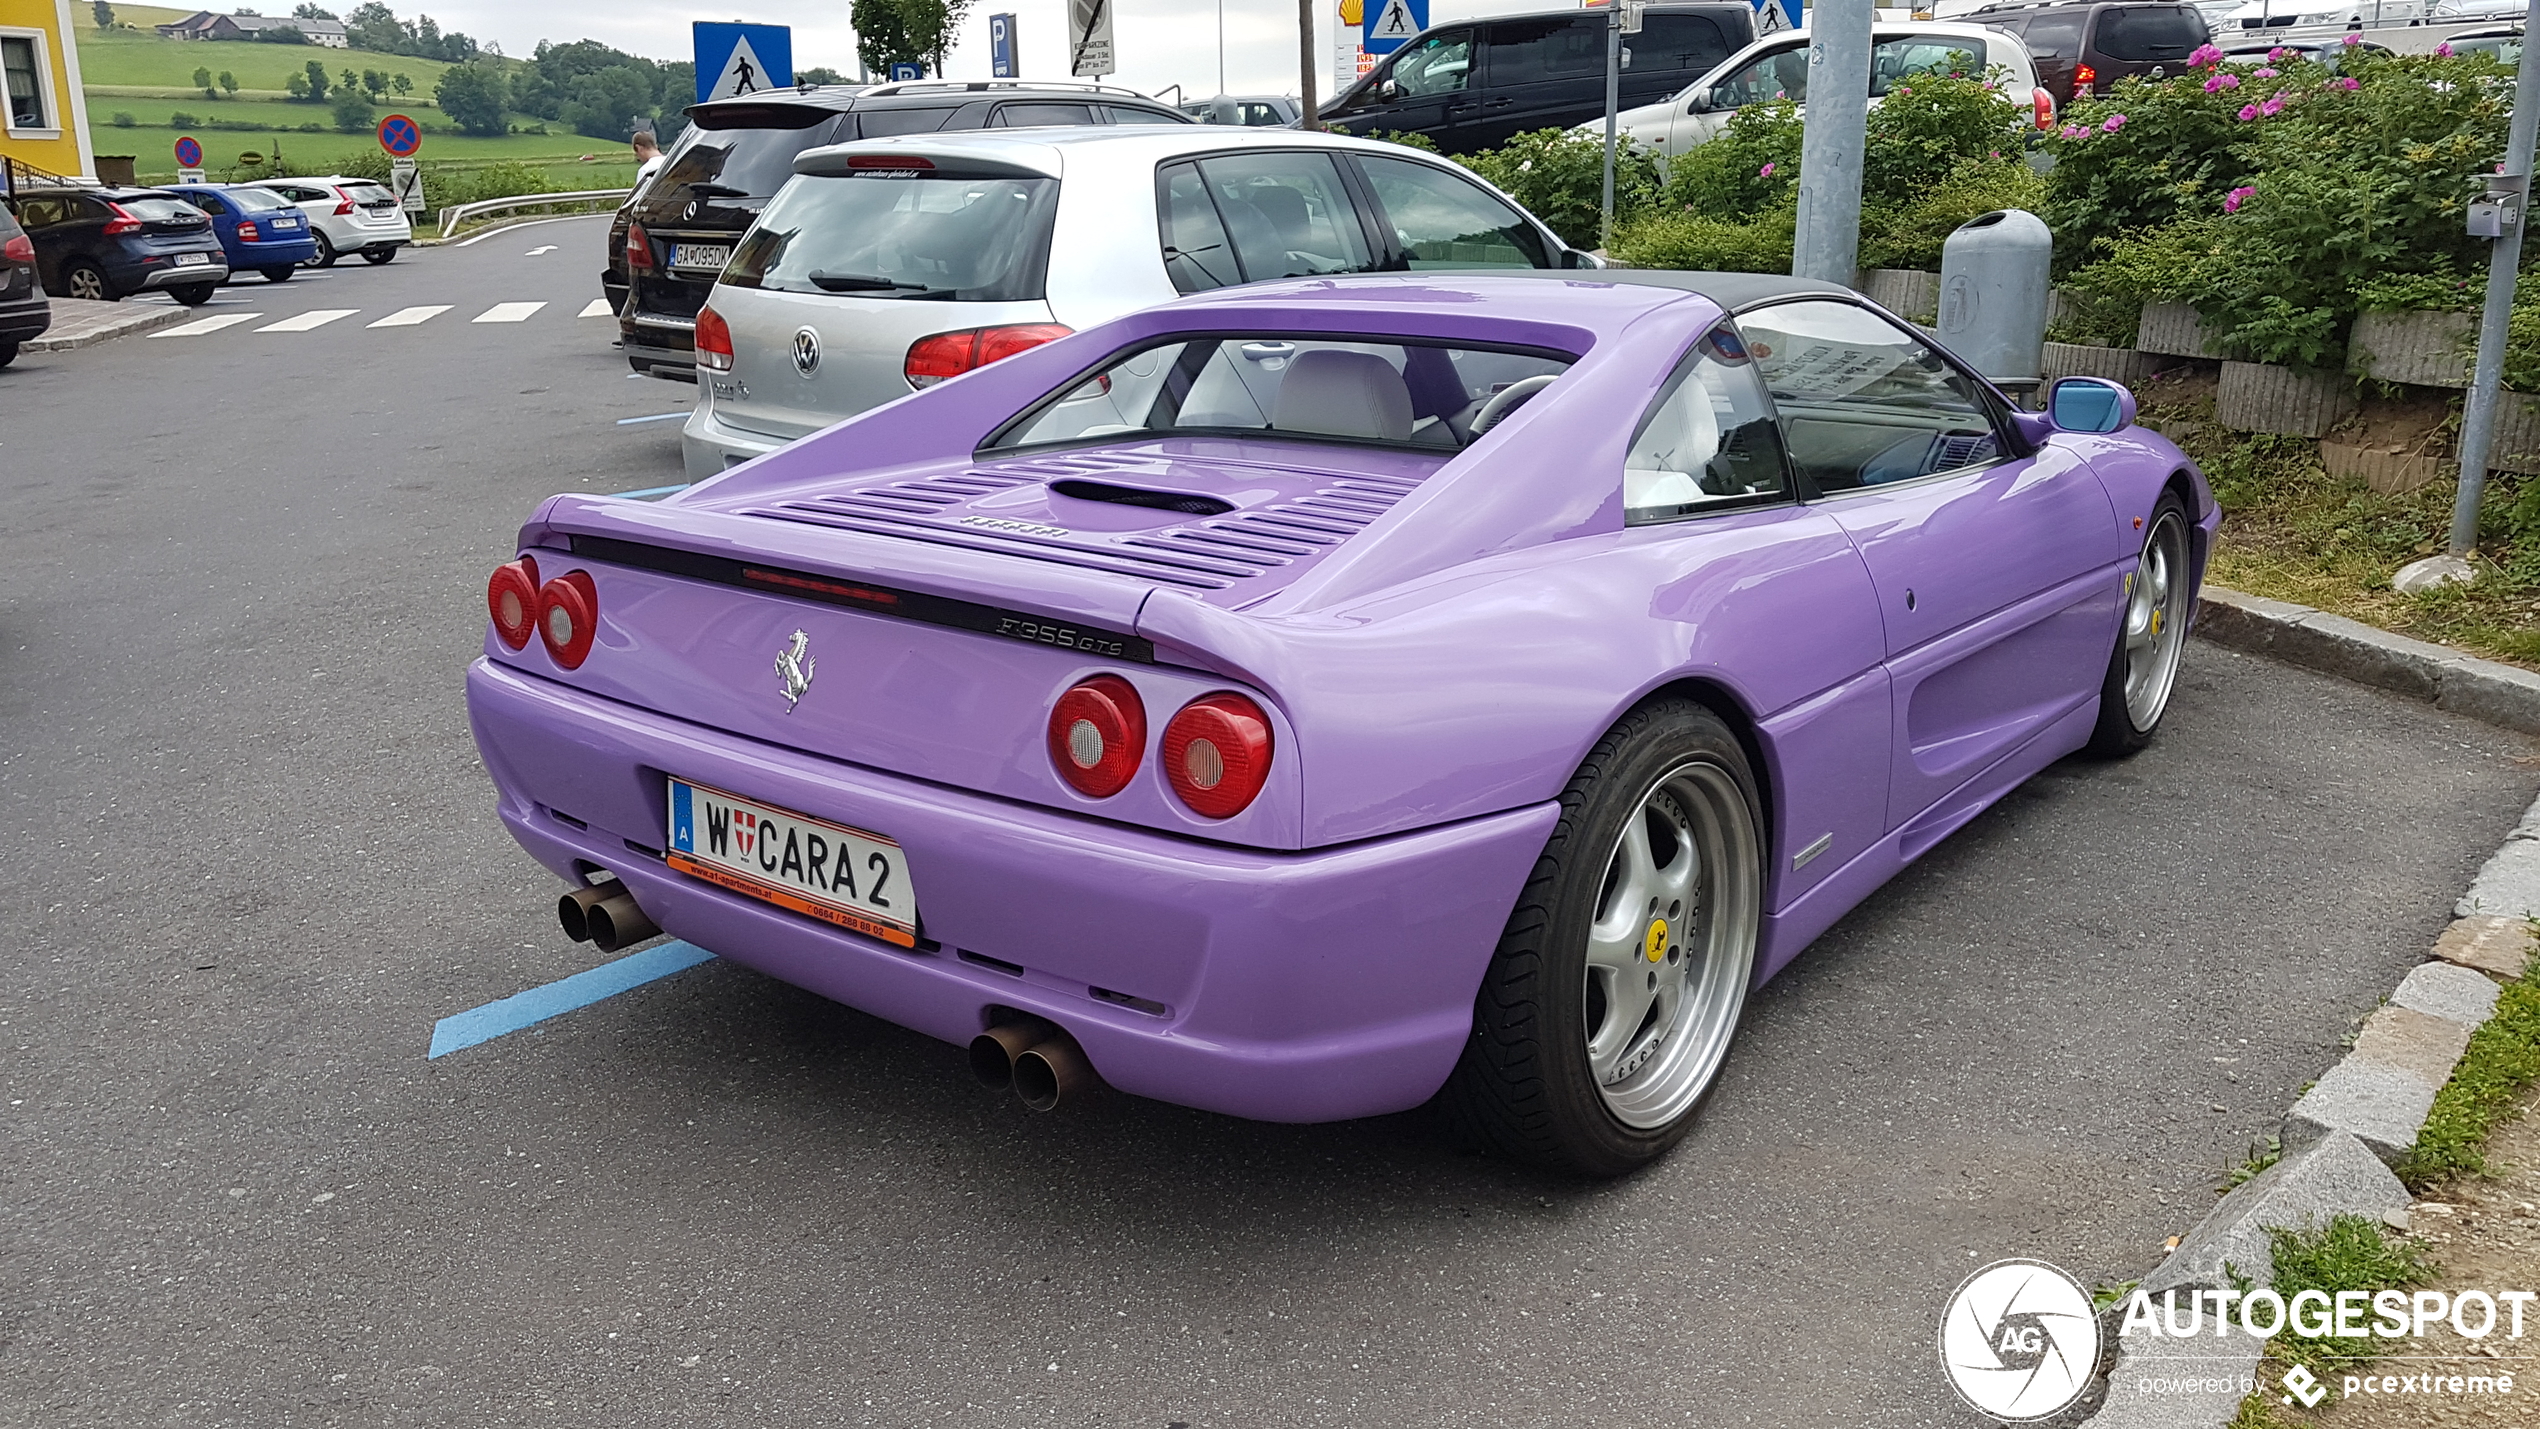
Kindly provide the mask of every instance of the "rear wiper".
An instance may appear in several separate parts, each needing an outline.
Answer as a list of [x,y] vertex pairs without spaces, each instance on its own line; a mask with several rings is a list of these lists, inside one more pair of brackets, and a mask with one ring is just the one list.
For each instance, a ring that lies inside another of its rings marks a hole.
[[908,283],[877,276],[854,274],[835,274],[822,270],[813,270],[806,277],[821,290],[832,292],[880,291],[884,290],[922,292],[936,291],[923,284]]
[[731,198],[750,197],[747,191],[709,182],[691,182],[684,185],[690,192],[698,196],[712,198]]

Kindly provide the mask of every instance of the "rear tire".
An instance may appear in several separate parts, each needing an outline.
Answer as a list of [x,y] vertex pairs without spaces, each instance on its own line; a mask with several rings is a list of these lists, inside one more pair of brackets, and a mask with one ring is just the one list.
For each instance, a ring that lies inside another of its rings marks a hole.
[[290,281],[297,269],[291,265],[261,267],[258,271],[264,279],[270,283],[281,283]]
[[2124,614],[2101,691],[2098,719],[2085,751],[2102,759],[2130,756],[2148,745],[2157,731],[2174,688],[2193,605],[2186,508],[2174,492],[2164,492],[2146,522],[2144,544],[2135,570],[2126,581]]
[[1485,1150],[1588,1177],[1615,1177],[1649,1163],[1682,1139],[1717,1081],[1751,981],[1762,903],[1764,856],[1756,783],[1738,737],[1717,714],[1687,699],[1660,699],[1633,710],[1596,744],[1561,796],[1562,813],[1508,920],[1477,997],[1472,1036],[1438,1100],[1452,1134]]
[[200,306],[208,302],[213,296],[217,285],[209,282],[168,286],[164,291],[177,302],[188,307]]
[[361,249],[361,256],[367,262],[373,265],[384,265],[394,260],[398,250],[393,246],[377,246]]
[[89,260],[77,259],[63,266],[62,275],[66,296],[83,300],[114,302],[123,295],[116,290],[102,269]]
[[328,236],[321,231],[314,234],[317,251],[313,257],[304,261],[302,266],[321,268],[332,268],[340,255]]

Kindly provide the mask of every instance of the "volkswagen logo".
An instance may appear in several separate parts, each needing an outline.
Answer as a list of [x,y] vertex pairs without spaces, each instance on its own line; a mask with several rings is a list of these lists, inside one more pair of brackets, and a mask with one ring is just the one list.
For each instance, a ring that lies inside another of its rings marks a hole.
[[806,378],[813,376],[818,369],[821,361],[820,339],[815,329],[807,326],[797,330],[792,342],[792,354],[794,366],[800,375]]

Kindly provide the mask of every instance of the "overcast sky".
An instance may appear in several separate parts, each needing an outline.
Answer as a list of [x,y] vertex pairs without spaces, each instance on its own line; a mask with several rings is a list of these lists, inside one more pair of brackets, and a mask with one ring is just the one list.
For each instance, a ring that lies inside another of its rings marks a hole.
[[[505,54],[525,58],[542,38],[560,42],[589,38],[663,61],[690,57],[690,25],[699,19],[792,25],[794,62],[803,67],[825,65],[852,76],[857,63],[845,0],[749,0],[748,8],[724,12],[646,0],[434,0],[427,9],[444,28],[499,43]],[[1113,0],[1120,83],[1152,93],[1177,81],[1196,97],[1218,89],[1220,10],[1215,0]],[[1298,89],[1295,0],[1223,0],[1224,78],[1229,93],[1293,93]],[[987,15],[1015,13],[1022,40],[1024,78],[1066,77],[1066,0],[976,0],[949,62],[949,78],[988,77]],[[1431,23],[1483,15],[1567,8],[1560,0],[1431,0]],[[1336,0],[1318,0],[1318,94],[1328,99]],[[391,0],[392,7],[411,20],[419,7],[408,0]],[[261,8],[283,14],[289,4],[276,0]]]

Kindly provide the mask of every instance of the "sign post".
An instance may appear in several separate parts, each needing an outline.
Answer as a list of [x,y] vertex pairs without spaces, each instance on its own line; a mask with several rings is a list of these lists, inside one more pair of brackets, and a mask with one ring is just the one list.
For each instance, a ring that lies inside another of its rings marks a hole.
[[994,78],[1011,79],[1020,77],[1018,32],[1016,27],[1017,17],[1012,13],[1000,13],[989,16],[989,33],[991,50],[992,74]]
[[794,84],[789,26],[718,22],[695,22],[692,27],[697,102],[756,94]]
[[1117,72],[1113,31],[1112,0],[1069,0],[1068,11],[1071,74],[1076,77],[1097,79]]
[[179,166],[179,182],[186,184],[200,184],[204,182],[204,173],[202,167],[202,151],[199,143],[193,136],[184,136],[177,140],[174,147],[174,153]]

